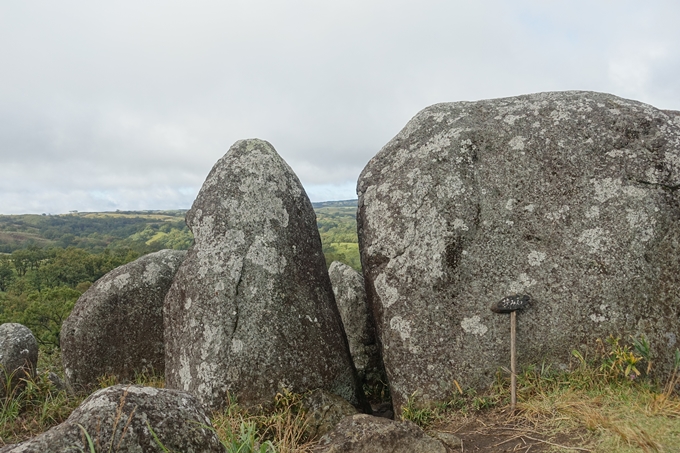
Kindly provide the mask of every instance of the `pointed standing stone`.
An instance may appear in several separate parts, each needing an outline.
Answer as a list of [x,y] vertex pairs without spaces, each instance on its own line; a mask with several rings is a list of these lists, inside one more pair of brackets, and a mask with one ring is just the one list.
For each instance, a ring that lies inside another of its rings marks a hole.
[[194,234],[195,241],[179,271],[165,301],[166,387],[191,391],[203,402],[215,407],[223,406],[227,393],[235,395],[240,404],[255,405],[267,402],[283,387],[298,393],[319,387],[335,393],[358,405],[356,377],[329,280],[313,209],[296,175],[268,142],[252,139],[239,141],[213,167],[187,216],[187,224]]

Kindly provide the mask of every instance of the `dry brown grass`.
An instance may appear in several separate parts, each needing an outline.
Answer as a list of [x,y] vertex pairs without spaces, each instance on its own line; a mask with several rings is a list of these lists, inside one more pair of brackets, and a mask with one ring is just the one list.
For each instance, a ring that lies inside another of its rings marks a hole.
[[306,415],[301,404],[302,396],[286,392],[278,394],[275,398],[274,407],[269,409],[260,409],[253,411],[247,411],[243,409],[234,401],[230,401],[224,410],[213,413],[212,420],[213,425],[219,437],[225,444],[228,450],[238,451],[241,446],[246,445],[246,451],[290,453],[295,452],[310,452],[314,442],[309,433]]

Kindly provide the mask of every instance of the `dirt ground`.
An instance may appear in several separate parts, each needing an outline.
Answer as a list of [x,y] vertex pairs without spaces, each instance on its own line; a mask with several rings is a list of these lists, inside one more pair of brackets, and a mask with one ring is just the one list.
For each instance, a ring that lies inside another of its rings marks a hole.
[[471,453],[481,452],[500,453],[519,452],[523,453],[556,452],[589,452],[593,450],[588,447],[590,443],[587,431],[576,431],[551,433],[541,432],[534,426],[526,421],[519,418],[509,418],[506,413],[493,412],[482,415],[468,418],[456,419],[434,428],[438,431],[452,433],[462,440],[462,445],[452,451],[456,452]]

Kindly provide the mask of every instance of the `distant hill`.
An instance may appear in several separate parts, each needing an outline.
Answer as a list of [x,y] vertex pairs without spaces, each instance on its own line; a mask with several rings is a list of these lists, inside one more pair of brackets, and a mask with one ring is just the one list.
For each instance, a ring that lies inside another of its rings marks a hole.
[[15,250],[32,246],[43,247],[65,247],[73,246],[94,252],[113,247],[130,247],[143,253],[153,251],[160,248],[185,248],[190,245],[192,238],[184,223],[185,211],[120,211],[116,212],[88,213],[74,212],[62,215],[0,215],[0,252],[9,253]]
[[351,207],[356,208],[358,203],[358,199],[354,199],[350,200],[331,201],[317,202],[313,202],[312,205],[315,209],[319,208],[332,207]]
[[[87,212],[75,212],[59,215],[0,215],[0,253],[8,253],[29,247],[48,248],[61,248],[74,247],[97,253],[107,249],[128,248],[140,253],[147,253],[167,248],[176,249],[188,249],[192,242],[193,238],[184,221],[187,210],[148,210],[143,211]],[[356,231],[356,214],[357,200],[343,200],[312,203],[315,210],[325,256],[328,264],[334,260],[342,261],[356,269],[360,269],[360,264]]]

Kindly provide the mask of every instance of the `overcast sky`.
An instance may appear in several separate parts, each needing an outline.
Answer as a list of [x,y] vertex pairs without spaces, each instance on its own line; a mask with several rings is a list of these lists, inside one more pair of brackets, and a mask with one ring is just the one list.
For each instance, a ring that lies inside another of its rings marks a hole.
[[313,201],[355,198],[356,179],[368,160],[422,108],[437,102],[484,99],[555,90],[594,90],[649,103],[659,108],[680,110],[680,1],[414,0],[379,0],[111,1],[25,0],[0,3],[0,214],[189,208],[210,169],[236,140],[255,137],[268,140],[296,172]]

